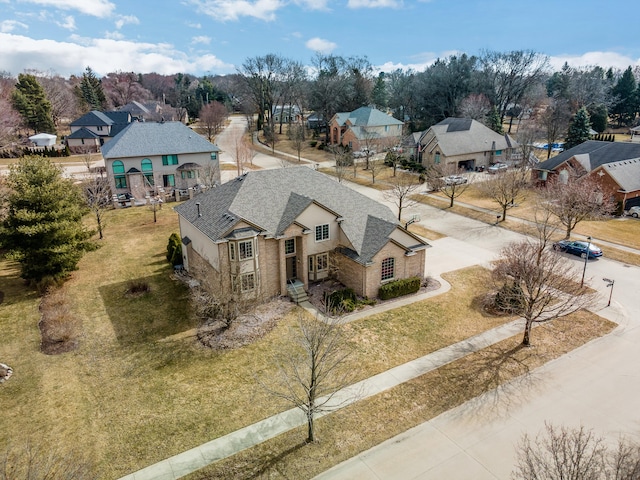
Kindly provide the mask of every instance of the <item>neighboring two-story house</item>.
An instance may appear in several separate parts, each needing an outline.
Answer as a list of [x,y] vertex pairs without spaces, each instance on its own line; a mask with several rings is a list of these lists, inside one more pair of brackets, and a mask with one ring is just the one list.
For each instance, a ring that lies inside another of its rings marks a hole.
[[493,163],[501,163],[515,159],[513,155],[517,153],[520,159],[518,145],[509,135],[497,133],[476,120],[465,118],[447,118],[426,130],[420,137],[417,146],[417,157],[424,166],[455,164],[459,169],[474,170],[480,167],[487,167]]
[[391,116],[372,107],[362,107],[350,112],[344,112],[335,114],[329,123],[330,133],[330,142],[335,145],[342,145],[350,148],[354,151],[365,149],[374,150],[383,150],[397,145],[402,139],[403,123]]
[[210,186],[220,183],[219,159],[218,161],[219,148],[180,122],[133,122],[101,148],[105,163],[105,168],[114,194],[130,194],[137,198],[143,198],[149,194],[153,195],[162,192],[170,193],[175,189],[186,190],[202,184]]
[[95,152],[108,141],[114,137],[128,125],[132,122],[132,116],[127,112],[119,112],[115,111],[105,112],[96,111],[94,110],[77,119],[70,124],[71,134],[66,137],[66,142],[72,152],[79,151],[91,151]]
[[332,276],[363,297],[376,297],[381,284],[398,279],[424,275],[426,242],[403,228],[389,208],[308,167],[303,166],[250,172],[177,206],[182,243],[184,267],[218,298],[230,295],[234,291],[255,299],[263,300],[286,293],[288,285],[297,285],[305,289],[313,282]]

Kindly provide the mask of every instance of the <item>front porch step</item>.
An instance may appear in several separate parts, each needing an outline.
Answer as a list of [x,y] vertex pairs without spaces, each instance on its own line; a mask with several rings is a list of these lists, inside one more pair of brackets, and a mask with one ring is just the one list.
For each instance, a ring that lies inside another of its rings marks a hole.
[[304,289],[304,284],[298,280],[293,283],[289,283],[287,286],[287,290],[288,294],[292,301],[298,304],[305,301],[308,301],[308,297],[307,293]]

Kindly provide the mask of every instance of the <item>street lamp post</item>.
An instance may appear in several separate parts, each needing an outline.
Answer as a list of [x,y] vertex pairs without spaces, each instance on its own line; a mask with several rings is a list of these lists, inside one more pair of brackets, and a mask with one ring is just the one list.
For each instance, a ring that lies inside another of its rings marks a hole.
[[607,306],[610,306],[611,302],[613,289],[615,282],[615,280],[606,278],[603,278],[603,281],[607,282],[607,283],[606,287],[610,287],[611,288]]
[[581,287],[583,287],[587,264],[587,263],[589,256],[590,248],[590,244],[592,239],[591,235],[587,237],[588,243],[587,249],[585,255],[585,259],[582,276],[581,283]]

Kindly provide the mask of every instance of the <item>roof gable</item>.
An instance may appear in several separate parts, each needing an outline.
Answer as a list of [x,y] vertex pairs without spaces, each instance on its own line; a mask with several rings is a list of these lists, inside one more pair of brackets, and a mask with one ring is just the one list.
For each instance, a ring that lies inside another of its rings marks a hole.
[[[341,217],[340,228],[354,250],[356,260],[366,264],[388,242],[390,233],[399,226],[395,217],[389,208],[337,182],[331,178],[310,168],[302,166],[250,172],[205,193],[174,208],[179,214],[205,233],[214,241],[219,241],[223,232],[220,226],[224,221],[225,216],[244,220],[261,226],[265,235],[278,237],[312,202]],[[200,203],[201,217],[198,217],[196,203]]]
[[111,118],[102,112],[95,110],[89,112],[72,122],[69,126],[109,126],[115,123]]
[[588,140],[570,149],[564,151],[554,157],[539,163],[536,167],[537,170],[545,170],[550,171],[555,169],[569,160],[575,157],[588,172],[606,164],[632,159],[640,157],[640,144],[623,142],[609,142],[592,140]]
[[499,134],[476,120],[465,118],[448,118],[429,128],[421,138],[421,142],[424,144],[423,139],[429,139],[434,138],[441,152],[446,156],[452,156],[513,148],[517,147],[518,144],[507,134]]

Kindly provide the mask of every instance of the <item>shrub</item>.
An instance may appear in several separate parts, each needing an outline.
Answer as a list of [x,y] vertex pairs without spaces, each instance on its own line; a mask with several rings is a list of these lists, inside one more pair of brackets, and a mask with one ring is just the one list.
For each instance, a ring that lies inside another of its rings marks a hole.
[[66,352],[74,349],[77,345],[77,341],[81,333],[82,323],[80,319],[72,312],[65,294],[60,290],[55,290],[42,297],[40,305],[41,318],[39,323],[39,327],[41,334],[41,348],[44,354],[54,354]]
[[126,293],[130,295],[141,295],[150,292],[151,290],[149,283],[143,280],[133,280],[128,282]]
[[383,285],[380,287],[378,295],[381,300],[385,300],[411,294],[417,292],[420,288],[422,282],[419,277],[411,277],[409,278],[396,280]]
[[313,140],[309,142],[310,147],[315,148],[318,143],[316,140]]
[[524,299],[523,292],[521,286],[515,282],[506,282],[496,294],[494,301],[494,306],[497,310],[509,313],[518,313],[522,311]]
[[347,287],[346,289],[338,290],[328,294],[325,293],[324,301],[327,308],[331,313],[347,313],[352,312],[356,309],[358,302],[356,295],[353,289]]
[[183,263],[181,246],[182,242],[178,234],[174,232],[169,238],[167,249],[167,253],[166,257],[168,262],[170,262],[174,266],[179,265]]

